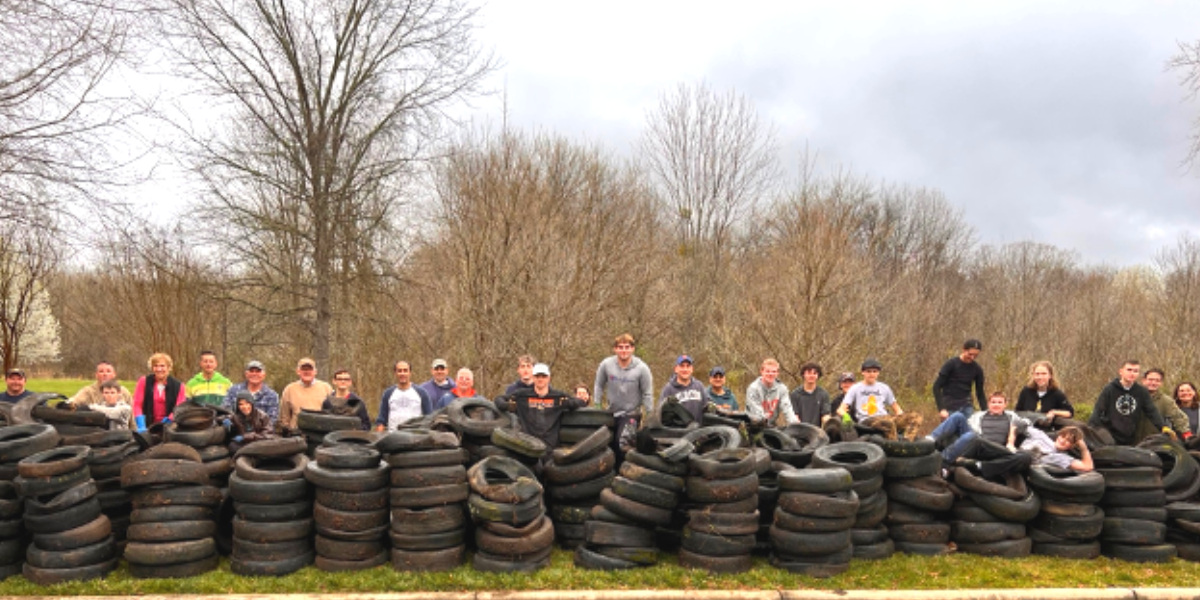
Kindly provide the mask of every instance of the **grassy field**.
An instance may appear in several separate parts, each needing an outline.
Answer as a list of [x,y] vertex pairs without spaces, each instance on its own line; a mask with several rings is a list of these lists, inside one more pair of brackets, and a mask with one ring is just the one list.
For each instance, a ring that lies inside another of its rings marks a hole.
[[[42,378],[29,378],[26,382],[26,389],[36,392],[48,392],[59,393],[69,397],[73,395],[80,389],[85,386],[95,383],[95,379],[64,379]],[[132,392],[137,382],[131,379],[130,381],[121,381],[121,384]]]
[[673,555],[663,554],[661,563],[655,567],[625,572],[597,572],[574,568],[570,551],[555,551],[551,566],[534,574],[497,574],[476,572],[465,566],[445,573],[400,573],[385,565],[371,570],[349,573],[325,573],[309,567],[286,577],[268,579],[236,576],[229,572],[226,560],[217,571],[185,580],[136,580],[123,568],[101,581],[68,583],[45,587],[36,586],[18,576],[0,583],[0,595],[113,595],[136,594],[301,593],[521,590],[666,589],[743,590],[810,589],[841,590],[848,589],[1087,588],[1124,587],[1200,587],[1200,570],[1192,563],[1177,561],[1161,565],[1134,564],[1102,558],[1090,562],[1044,558],[1006,559],[961,555],[926,557],[898,555],[883,561],[869,562],[855,561],[847,573],[823,580],[793,574],[771,567],[765,559],[758,559],[752,571],[735,575],[717,575],[679,567]]

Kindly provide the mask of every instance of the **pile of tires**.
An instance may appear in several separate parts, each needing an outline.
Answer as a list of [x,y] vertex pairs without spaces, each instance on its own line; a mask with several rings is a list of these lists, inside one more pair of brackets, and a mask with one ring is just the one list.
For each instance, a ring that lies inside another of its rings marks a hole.
[[78,436],[63,436],[63,445],[80,445],[90,447],[92,451],[88,465],[98,491],[97,498],[103,513],[109,517],[112,527],[113,536],[118,548],[118,554],[123,552],[132,509],[130,492],[121,487],[120,471],[125,460],[137,454],[142,449],[130,430],[112,430]]
[[[62,437],[85,435],[107,431],[107,416],[98,411],[94,411],[87,407],[77,407],[61,402],[53,406],[46,404],[50,400],[62,398],[59,394],[49,393],[39,393],[26,398],[19,403],[20,410],[14,405],[14,411],[18,413],[17,422],[37,422],[51,424]],[[28,410],[28,414],[23,413]]]
[[180,443],[195,449],[209,474],[211,485],[220,488],[226,487],[234,466],[227,443],[229,430],[220,422],[226,418],[228,414],[212,407],[188,402],[176,408],[173,422],[166,424],[163,429],[164,441]]
[[[852,529],[857,521],[859,499],[853,488],[855,482],[849,471],[840,467],[784,470],[778,476],[780,492],[778,505],[773,514],[774,522],[770,529],[772,548],[770,561],[772,565],[790,572],[817,577],[830,577],[846,571],[855,552]],[[884,530],[867,529],[876,536],[864,540],[873,553],[891,553],[891,543]]]
[[[957,531],[969,532],[969,527],[955,528],[949,517],[949,512],[954,503],[955,497],[948,484],[940,475],[942,456],[935,448],[932,441],[924,439],[913,441],[883,439],[877,436],[871,436],[867,439],[881,448],[887,457],[884,473],[887,502],[886,518],[887,534],[894,547],[897,542],[913,552],[913,544],[931,544],[944,546],[946,540],[953,539]],[[855,553],[856,558],[880,559],[889,556],[886,546],[874,548],[856,544]],[[930,546],[916,546],[917,552],[927,551],[936,554],[941,549]],[[965,532],[962,538],[968,543],[979,541]]]
[[[727,448],[700,454],[693,454],[688,461],[690,474],[686,481],[686,492],[690,507],[688,525],[683,529],[679,559],[681,566],[700,568],[716,573],[734,573],[746,571],[752,566],[752,554],[757,544],[760,516],[758,511],[759,463],[756,452],[749,448]],[[722,515],[714,521],[712,514]]]
[[1100,535],[1102,555],[1133,562],[1166,562],[1177,556],[1177,548],[1166,541],[1167,527],[1166,493],[1163,484],[1163,461],[1154,451],[1143,448],[1114,446],[1096,449],[1092,454],[1097,471],[1104,476],[1105,490],[1100,503],[1104,513],[1103,526]]
[[11,481],[0,481],[0,579],[4,579],[13,575],[20,574],[23,569],[23,560],[26,554],[27,546],[27,538],[24,534],[23,527],[24,504],[14,485]]
[[778,477],[781,472],[797,469],[789,464],[771,460],[771,456],[766,449],[756,446],[753,450],[755,457],[759,481],[758,496],[758,504],[759,526],[756,536],[755,554],[761,556],[767,556],[771,553],[770,528],[774,520],[774,513],[777,507],[780,492]]
[[571,446],[555,449],[544,467],[542,475],[546,485],[546,493],[549,498],[548,514],[553,522],[557,541],[562,548],[573,550],[584,543],[586,536],[586,524],[599,500],[600,494],[611,485],[614,478],[615,456],[610,446],[612,435],[607,427],[599,426],[588,436]]
[[1105,478],[1098,472],[1077,473],[1073,470],[1034,465],[1030,470],[1027,484],[1041,499],[1041,512],[1029,525],[1029,537],[1033,540],[1032,549],[1033,554],[1064,558],[1091,559],[1101,555],[1099,538],[1106,514],[1095,504],[1102,499],[1105,489]]
[[459,447],[459,438],[455,433],[413,429],[388,433],[375,444],[390,467],[390,489],[384,498],[391,511],[391,562],[394,569],[400,571],[445,571],[464,564],[468,527],[464,504],[470,492],[464,465],[468,458],[466,451]]
[[235,456],[235,472],[229,477],[229,495],[233,500],[231,571],[239,575],[280,576],[294,572],[313,562],[313,510],[310,487],[305,475],[310,462],[305,454],[306,444],[299,438],[282,438],[255,442],[242,447]]
[[176,578],[193,576],[215,569],[219,559],[214,536],[217,531],[213,512],[222,499],[221,491],[210,484],[209,473],[195,449],[176,443],[165,443],[154,447],[126,462],[121,471],[122,488],[131,491],[133,506],[124,554],[131,574],[137,578]]
[[1168,520],[1167,541],[1175,545],[1179,558],[1190,561],[1200,561],[1200,503],[1192,502],[1176,502],[1166,505]]
[[353,443],[329,443],[326,436],[326,444],[316,449],[314,461],[307,464],[304,475],[317,491],[312,513],[316,528],[315,549],[315,566],[322,571],[356,571],[388,563],[389,553],[386,538],[389,530],[390,516],[388,497],[390,468],[382,462],[380,452],[374,447]]
[[685,477],[688,473],[687,454],[676,455],[676,461],[669,461],[658,455],[629,451],[620,470],[621,478],[613,480],[613,485],[601,492],[598,505],[594,506],[585,526],[585,543],[576,548],[574,559],[576,566],[592,570],[622,570],[654,565],[658,559],[658,549],[655,542],[656,527],[669,525],[673,519],[674,510],[685,487]]
[[814,452],[819,448],[829,444],[828,435],[820,428],[810,424],[798,423],[789,425],[783,429],[765,429],[755,440],[755,446],[765,449],[769,453],[771,460],[785,463],[797,468],[804,468],[810,464]]
[[516,429],[515,415],[504,414],[489,400],[477,397],[457,399],[445,408],[445,415],[450,425],[461,437],[460,446],[468,452],[468,465],[472,465],[489,456],[507,456],[507,451],[494,445],[492,441],[493,432],[498,429]]
[[333,432],[342,431],[359,430],[362,423],[358,416],[350,415],[337,415],[324,412],[304,409],[297,414],[297,427],[303,435],[307,445],[307,453],[310,458],[315,456],[316,449],[321,446],[326,436]]
[[[851,539],[861,546],[872,546],[871,550],[861,550],[862,558],[885,552],[889,535],[884,523],[888,508],[887,494],[883,487],[883,473],[887,465],[887,458],[883,450],[876,444],[863,441],[849,441],[825,445],[814,450],[811,467],[824,469],[840,467],[849,472],[853,480],[852,489],[855,493],[857,504]],[[920,546],[915,548],[910,546],[909,551],[919,550]],[[894,549],[900,549],[898,543]]]
[[0,579],[22,572],[23,562],[26,555],[29,539],[24,530],[23,524],[24,504],[13,481],[18,475],[17,464],[25,457],[56,447],[61,438],[53,426],[41,423],[28,423],[0,427]]
[[543,501],[543,489],[531,468],[514,459],[502,456],[489,456],[469,468],[468,477],[470,489],[469,506],[471,515],[477,526],[475,532],[476,553],[473,558],[473,566],[476,570],[488,572],[527,572],[539,570],[549,564],[555,538],[553,521],[546,517]]
[[1039,516],[1042,504],[1039,495],[1027,485],[1024,475],[1018,472],[1011,472],[993,480],[985,478],[964,467],[954,469],[954,483],[968,498],[955,502],[953,536],[963,542],[956,542],[958,551],[978,555],[1011,558],[1031,555],[1033,541],[1028,535],[1026,524]]
[[0,428],[0,481],[13,481],[18,475],[17,463],[25,457],[57,447],[60,442],[60,435],[52,425],[41,423],[25,423]]
[[[31,582],[40,585],[100,578],[115,569],[118,559],[110,521],[103,513],[96,497],[97,489],[87,464],[92,451],[84,446],[64,446],[30,455],[17,463],[18,475],[13,483],[25,503],[24,526],[32,535],[32,542],[26,553],[23,573]],[[19,560],[6,561],[5,567],[11,570]]]
[[565,412],[561,418],[559,434],[559,447],[569,447],[578,443],[589,437],[600,427],[606,428],[611,432],[614,426],[614,418],[608,411],[600,408],[583,408],[577,410]]

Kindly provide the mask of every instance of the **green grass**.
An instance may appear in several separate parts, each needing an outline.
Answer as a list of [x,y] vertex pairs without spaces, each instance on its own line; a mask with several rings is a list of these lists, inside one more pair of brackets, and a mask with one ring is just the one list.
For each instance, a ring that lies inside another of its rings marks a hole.
[[[70,379],[48,378],[29,378],[26,382],[26,389],[39,393],[46,392],[60,393],[68,397],[72,396],[81,388],[91,384],[95,383],[95,379]],[[132,392],[136,385],[136,381],[122,381],[120,383]]]
[[123,567],[102,581],[68,583],[39,588],[18,576],[0,583],[0,595],[110,595],[143,594],[296,593],[530,590],[652,589],[751,590],[801,589],[922,589],[1021,588],[1200,587],[1200,570],[1192,563],[1177,560],[1163,565],[1134,564],[1103,558],[1090,561],[1077,561],[1039,557],[1004,559],[962,555],[927,557],[896,555],[884,561],[855,561],[844,575],[822,580],[793,574],[771,567],[765,559],[757,559],[753,570],[735,575],[716,575],[679,567],[674,555],[664,553],[658,566],[625,572],[598,572],[574,568],[571,552],[555,550],[551,566],[533,574],[498,574],[477,572],[465,566],[444,573],[401,573],[388,566],[352,573],[325,573],[310,567],[281,578],[238,577],[229,572],[226,560],[218,570],[186,580],[137,580]]

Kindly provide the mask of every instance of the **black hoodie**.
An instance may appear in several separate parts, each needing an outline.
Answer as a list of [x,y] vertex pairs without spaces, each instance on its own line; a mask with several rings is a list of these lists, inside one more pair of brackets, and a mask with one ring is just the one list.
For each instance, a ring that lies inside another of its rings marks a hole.
[[564,392],[549,387],[545,395],[538,395],[533,387],[521,389],[509,397],[497,397],[494,402],[498,409],[509,411],[515,410],[521,425],[525,432],[545,442],[548,452],[558,446],[561,416],[565,410],[573,410],[587,406],[586,401],[570,396]]
[[1118,445],[1133,445],[1136,440],[1135,434],[1138,423],[1144,418],[1149,419],[1157,431],[1162,430],[1164,423],[1162,416],[1152,402],[1149,392],[1144,386],[1135,382],[1130,389],[1126,390],[1118,377],[1105,386],[1099,395],[1088,422],[1089,426],[1106,428],[1112,435]]

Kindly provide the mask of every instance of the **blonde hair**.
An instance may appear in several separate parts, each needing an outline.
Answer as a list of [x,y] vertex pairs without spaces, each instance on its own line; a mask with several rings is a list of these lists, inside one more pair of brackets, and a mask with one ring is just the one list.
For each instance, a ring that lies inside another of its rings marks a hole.
[[776,359],[772,358],[767,358],[762,361],[761,368],[764,368],[768,366],[772,366],[778,368],[780,367],[780,363]]
[[1037,389],[1037,385],[1033,376],[1034,371],[1039,367],[1044,367],[1048,372],[1050,377],[1047,386],[1047,391],[1060,389],[1058,380],[1056,378],[1054,365],[1046,360],[1041,360],[1033,363],[1029,369],[1029,377],[1025,386],[1032,389]]
[[173,370],[173,361],[171,357],[165,353],[158,352],[160,353],[155,353],[150,356],[147,363],[148,368],[153,369],[154,364],[161,362],[166,364],[168,371]]

